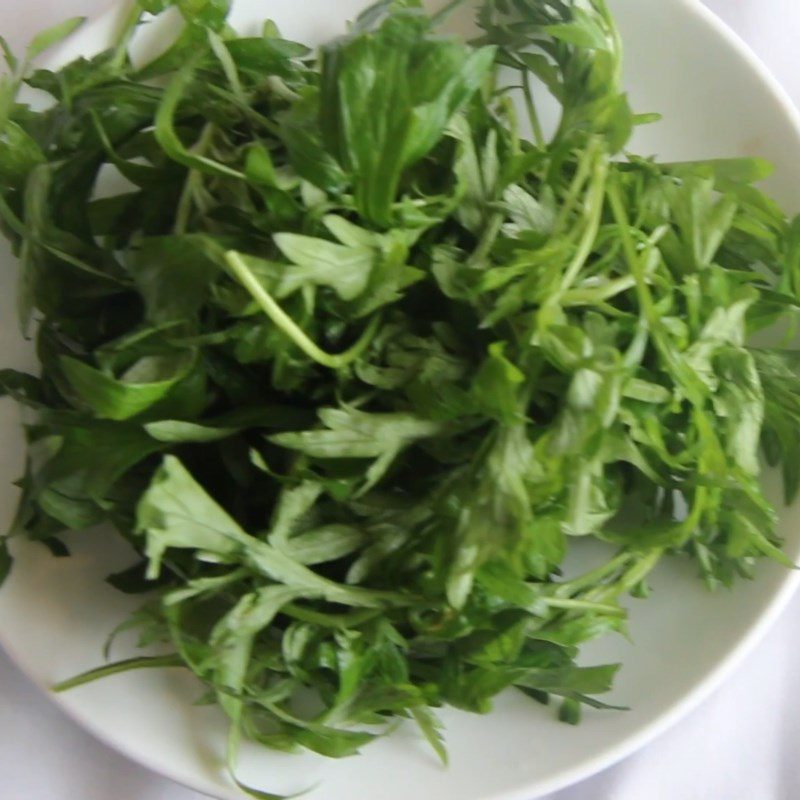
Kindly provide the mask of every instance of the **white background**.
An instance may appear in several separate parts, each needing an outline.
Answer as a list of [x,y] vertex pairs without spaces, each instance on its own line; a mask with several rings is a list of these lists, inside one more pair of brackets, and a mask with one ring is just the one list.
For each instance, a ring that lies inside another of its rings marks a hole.
[[[800,800],[800,624],[800,600],[796,598],[772,632],[728,682],[692,714],[643,751],[590,780],[553,796],[547,800]],[[143,770],[109,750],[74,725],[17,671],[0,651],[0,800],[200,800],[201,796]],[[800,0],[706,0],[707,4],[744,37],[800,105]],[[37,30],[69,15],[93,15],[109,4],[107,0],[0,0],[0,31],[17,50]]]

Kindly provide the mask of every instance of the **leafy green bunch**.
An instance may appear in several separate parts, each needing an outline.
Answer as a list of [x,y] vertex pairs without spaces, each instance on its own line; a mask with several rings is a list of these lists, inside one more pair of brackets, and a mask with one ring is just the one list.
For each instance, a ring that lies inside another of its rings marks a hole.
[[[110,581],[121,590],[152,592],[136,619],[145,642],[168,641],[176,655],[124,662],[68,683],[131,667],[179,665],[192,671],[231,719],[231,758],[242,735],[280,750],[301,746],[335,758],[353,753],[400,717],[413,718],[442,757],[446,756],[434,708],[447,704],[484,714],[497,693],[514,686],[536,699],[560,698],[565,721],[610,688],[616,666],[578,667],[575,660],[582,642],[625,627],[624,595],[646,595],[648,574],[666,553],[693,558],[709,585],[728,585],[766,555],[791,564],[779,549],[775,512],[759,487],[760,449],[785,471],[787,500],[800,485],[800,393],[796,352],[752,347],[752,334],[795,322],[800,284],[800,228],[753,184],[769,171],[758,159],[666,164],[624,152],[634,127],[652,119],[634,115],[622,90],[620,37],[603,1],[487,0],[478,7],[479,37],[470,44],[449,35],[413,0],[378,3],[316,55],[266,23],[260,36],[241,38],[226,25],[226,0],[142,1],[116,47],[56,71],[30,68],[6,53],[11,74],[0,87],[0,218],[21,262],[19,318],[35,330],[41,376],[0,371],[0,388],[28,408],[28,461],[13,531],[64,553],[59,533],[110,523],[141,556],[141,563]],[[169,47],[148,64],[133,63],[127,49],[143,11],[156,13],[176,5],[186,25]],[[582,536],[610,543],[608,559],[584,576],[563,576],[564,557]],[[536,102],[547,89],[562,109],[554,136],[545,137]],[[21,84],[49,93],[53,104],[37,111],[15,99]],[[72,25],[41,36],[30,57]]]

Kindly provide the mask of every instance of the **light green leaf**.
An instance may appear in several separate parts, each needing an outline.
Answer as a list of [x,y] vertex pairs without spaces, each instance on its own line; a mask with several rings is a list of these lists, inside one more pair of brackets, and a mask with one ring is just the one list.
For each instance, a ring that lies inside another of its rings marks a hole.
[[213,427],[177,420],[163,420],[155,422],[147,423],[144,427],[148,434],[158,441],[171,444],[188,442],[205,443],[223,440],[233,435],[238,431],[234,428]]
[[281,297],[288,296],[309,283],[331,287],[343,300],[353,300],[367,288],[375,257],[374,249],[361,246],[344,246],[320,239],[293,234],[283,233],[274,235],[275,243],[281,251],[295,266],[286,270],[276,294]]
[[65,357],[61,358],[61,368],[78,397],[101,418],[116,420],[124,420],[137,416],[165,398],[178,382],[188,375],[194,361],[192,354],[182,354],[172,357],[144,357],[131,366],[121,378],[114,377],[73,358]]
[[31,41],[27,49],[27,55],[28,59],[32,60],[36,58],[44,52],[64,40],[84,24],[86,17],[73,17],[49,28],[36,35]]
[[320,410],[319,416],[326,429],[280,434],[271,437],[271,441],[283,447],[300,451],[317,458],[377,458],[390,448],[441,434],[445,428],[441,423],[422,420],[408,414],[371,414],[351,409],[338,409],[328,408]]

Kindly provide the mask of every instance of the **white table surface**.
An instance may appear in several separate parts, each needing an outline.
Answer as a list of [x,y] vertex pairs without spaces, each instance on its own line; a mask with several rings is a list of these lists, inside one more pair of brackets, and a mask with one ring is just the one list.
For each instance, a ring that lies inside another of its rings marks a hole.
[[[694,712],[644,750],[594,778],[551,797],[547,800],[800,800],[800,596],[788,608],[777,625],[733,677]],[[0,800],[200,800],[201,796],[150,773],[103,746],[71,722],[36,689],[0,652]],[[706,0],[707,4],[743,36],[800,104],[800,0]],[[17,49],[41,27],[71,15],[92,15],[108,5],[107,0],[0,0],[0,31]],[[659,3],[678,0],[645,0]]]

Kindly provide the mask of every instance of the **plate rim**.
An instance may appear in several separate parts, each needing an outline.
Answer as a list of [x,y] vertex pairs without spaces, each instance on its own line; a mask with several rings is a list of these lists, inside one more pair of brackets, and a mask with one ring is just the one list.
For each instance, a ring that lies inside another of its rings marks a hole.
[[[576,785],[616,765],[654,741],[709,698],[741,665],[776,623],[800,587],[800,570],[787,570],[758,619],[721,660],[687,693],[636,731],[577,765],[541,781],[535,786],[485,794],[480,800],[535,800]],[[247,796],[234,786],[214,788],[212,795],[207,787],[190,775],[154,762],[147,754],[135,753],[124,741],[111,738],[103,727],[61,695],[55,694],[47,683],[29,672],[24,665],[25,660],[0,628],[0,647],[17,670],[69,719],[99,742],[149,772],[214,800],[242,800]],[[759,80],[765,92],[771,96],[793,128],[800,144],[800,110],[782,84],[744,39],[700,0],[668,0],[697,18],[727,44]],[[127,13],[126,4],[110,0],[106,10],[87,18],[88,25],[116,25]],[[68,40],[51,51],[48,60],[54,61],[68,44]]]

